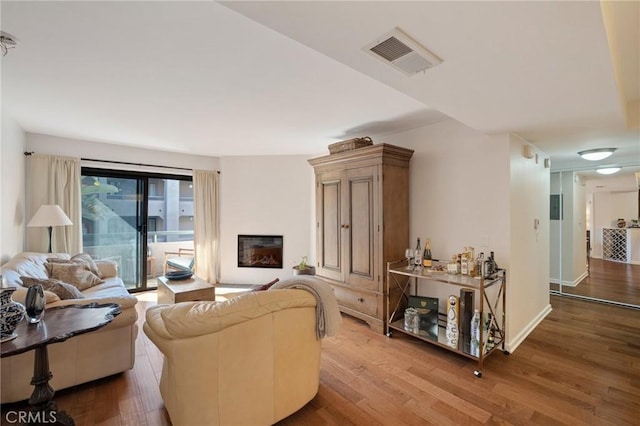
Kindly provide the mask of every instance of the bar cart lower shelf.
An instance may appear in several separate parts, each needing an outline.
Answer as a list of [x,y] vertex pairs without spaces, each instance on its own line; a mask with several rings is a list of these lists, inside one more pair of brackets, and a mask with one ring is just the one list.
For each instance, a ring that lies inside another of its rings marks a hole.
[[[482,377],[482,368],[479,357],[464,351],[457,348],[454,348],[446,344],[446,336],[445,327],[439,326],[438,329],[439,338],[432,337],[428,337],[422,334],[416,334],[404,329],[404,319],[401,319],[388,324],[389,331],[385,334],[389,337],[392,337],[394,330],[424,341],[434,345],[442,347],[450,351],[478,362],[480,367],[473,372],[476,377]],[[501,350],[505,355],[509,355],[508,351],[504,349],[504,341],[502,344],[493,346],[483,355],[483,359],[485,358],[497,350]]]
[[[406,267],[406,262],[388,262],[387,270],[390,293],[393,286],[402,293],[395,306],[390,306],[391,298],[387,298],[389,317],[387,322],[386,335],[391,338],[394,332],[398,332],[440,347],[478,362],[478,369],[474,370],[474,376],[481,378],[484,359],[496,351],[501,351],[506,355],[510,354],[505,348],[506,270],[502,269],[491,277],[479,279],[461,275],[452,275],[445,272],[421,268],[410,270]],[[461,335],[452,341],[447,335],[446,328],[446,314],[438,313],[437,333],[434,326],[429,330],[420,329],[418,333],[405,328],[404,312],[411,294],[417,294],[419,288],[424,289],[431,285],[441,286],[444,284],[471,289],[479,296],[478,307],[481,313],[486,311],[491,314],[490,325],[486,328],[491,329],[494,339],[492,343],[487,342],[483,328],[480,326],[479,346],[474,354],[470,342]],[[493,288],[493,295],[488,291]],[[414,290],[410,291],[413,283]]]

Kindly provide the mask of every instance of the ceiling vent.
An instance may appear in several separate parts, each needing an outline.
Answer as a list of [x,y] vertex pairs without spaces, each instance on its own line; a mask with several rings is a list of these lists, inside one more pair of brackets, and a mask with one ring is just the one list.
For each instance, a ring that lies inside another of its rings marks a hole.
[[440,64],[442,61],[397,28],[380,37],[375,42],[368,44],[362,50],[381,60],[408,76],[411,76],[419,72]]

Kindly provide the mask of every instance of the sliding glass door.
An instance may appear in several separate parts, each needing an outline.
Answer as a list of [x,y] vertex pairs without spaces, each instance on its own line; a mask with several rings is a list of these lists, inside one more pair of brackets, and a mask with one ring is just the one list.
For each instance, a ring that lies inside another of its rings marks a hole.
[[[640,212],[640,193],[636,178],[640,171],[640,163],[628,163],[620,172],[613,175],[601,175],[592,168],[554,171],[551,175],[550,293],[633,308],[640,308],[640,265],[640,246],[627,241],[627,236],[640,235],[640,228],[634,228],[632,220],[637,218]],[[620,229],[617,218],[627,219],[627,229]]]
[[170,176],[99,169],[82,168],[82,205],[83,239],[84,251],[99,259],[111,259],[118,263],[119,274],[130,291],[144,290],[157,287],[155,277],[163,273],[164,254],[182,248],[193,248],[193,194],[191,177],[183,176]]

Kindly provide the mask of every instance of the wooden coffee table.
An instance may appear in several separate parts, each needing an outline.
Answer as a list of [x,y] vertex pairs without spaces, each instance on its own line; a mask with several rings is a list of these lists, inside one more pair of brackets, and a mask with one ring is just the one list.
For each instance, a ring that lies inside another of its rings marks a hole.
[[158,304],[171,304],[188,301],[215,301],[215,287],[211,284],[201,279],[194,275],[191,278],[182,280],[169,280],[165,277],[158,277]]

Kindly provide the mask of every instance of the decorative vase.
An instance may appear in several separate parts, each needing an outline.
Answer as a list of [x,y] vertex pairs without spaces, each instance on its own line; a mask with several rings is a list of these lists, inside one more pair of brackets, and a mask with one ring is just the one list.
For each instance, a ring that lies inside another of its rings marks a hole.
[[34,324],[40,322],[40,321],[44,315],[46,301],[42,285],[34,285],[28,289],[27,294],[25,300],[25,308],[26,314],[30,324]]
[[619,218],[617,221],[617,227],[620,228],[625,228],[626,226],[626,220],[623,218]]
[[2,288],[0,294],[0,342],[6,342],[18,336],[14,332],[19,323],[24,317],[25,313],[25,309],[22,304],[16,302],[11,299],[12,294],[16,289],[12,287],[7,288]]

